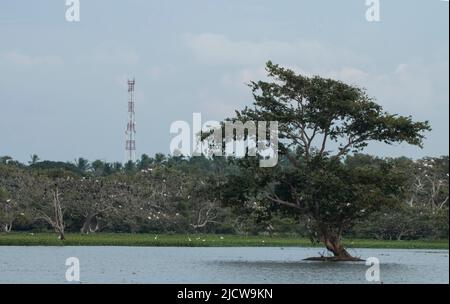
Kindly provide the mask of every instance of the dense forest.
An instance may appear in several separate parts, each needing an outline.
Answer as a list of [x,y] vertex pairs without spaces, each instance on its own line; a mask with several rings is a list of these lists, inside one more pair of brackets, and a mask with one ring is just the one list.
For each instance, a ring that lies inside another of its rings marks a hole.
[[[275,204],[267,201],[249,201],[242,203],[236,201],[236,182],[242,174],[243,169],[236,160],[219,157],[212,159],[201,157],[194,158],[172,157],[158,154],[153,157],[144,155],[135,163],[109,163],[98,160],[91,162],[82,158],[72,162],[39,161],[36,155],[31,156],[29,164],[23,164],[8,157],[0,157],[0,223],[2,231],[44,231],[54,229],[55,214],[54,195],[57,190],[65,231],[87,233],[104,232],[163,233],[183,233],[187,232],[249,234],[292,234],[309,237],[308,218],[289,214]],[[345,235],[364,238],[393,239],[448,238],[448,181],[449,157],[426,158],[415,161],[407,158],[382,159],[367,155],[358,154],[346,157],[344,164],[349,167],[365,165],[373,166],[383,162],[393,164],[398,172],[405,177],[405,183],[398,198],[402,203],[395,207],[382,209],[358,221]],[[281,165],[288,164],[281,159]]]

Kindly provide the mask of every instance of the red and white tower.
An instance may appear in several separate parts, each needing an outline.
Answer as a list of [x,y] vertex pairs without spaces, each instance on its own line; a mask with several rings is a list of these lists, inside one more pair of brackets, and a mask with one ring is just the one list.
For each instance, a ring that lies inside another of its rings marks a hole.
[[135,86],[135,79],[131,80],[128,80],[128,120],[126,134],[126,162],[136,162],[136,143],[135,136],[136,132],[135,113],[135,102],[134,98]]

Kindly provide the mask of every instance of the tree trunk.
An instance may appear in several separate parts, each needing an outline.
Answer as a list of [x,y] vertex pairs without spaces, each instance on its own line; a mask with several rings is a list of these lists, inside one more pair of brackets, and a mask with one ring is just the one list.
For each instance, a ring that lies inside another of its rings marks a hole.
[[55,229],[58,234],[59,234],[58,237],[59,240],[65,240],[65,232],[64,228],[57,228]]
[[55,218],[53,226],[54,226],[56,231],[59,233],[59,237],[57,237],[61,240],[65,240],[65,229],[64,218],[60,200],[59,197],[61,196],[57,188],[53,193],[54,199],[54,212]]
[[93,220],[96,216],[96,214],[91,214],[86,217],[86,218],[81,229],[81,233],[86,234],[90,234],[88,233],[93,232],[91,228],[91,225]]
[[2,224],[2,228],[3,232],[9,233],[10,231],[11,233],[12,227],[12,222],[6,224]]
[[343,245],[341,240],[341,236],[340,235],[332,234],[328,234],[328,235],[324,237],[322,241],[325,245],[328,250],[333,253],[334,257],[336,260],[347,261],[358,260],[351,256],[347,251]]
[[342,243],[341,238],[341,234],[340,230],[334,229],[327,227],[321,227],[319,231],[320,235],[320,240],[331,253],[333,253],[333,257],[323,257],[309,258],[306,260],[321,261],[364,261],[359,258],[351,256],[345,248]]
[[7,223],[6,232],[8,232],[8,233],[12,231],[13,224],[12,221],[8,224]]

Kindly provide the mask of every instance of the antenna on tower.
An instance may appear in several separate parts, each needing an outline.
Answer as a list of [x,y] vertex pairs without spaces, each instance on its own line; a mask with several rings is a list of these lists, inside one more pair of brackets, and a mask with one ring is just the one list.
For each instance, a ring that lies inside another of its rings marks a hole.
[[132,80],[128,80],[128,120],[126,134],[126,159],[127,163],[131,161],[132,162],[136,162],[136,143],[135,136],[136,132],[135,113],[135,102],[134,98],[135,86],[135,79],[133,78]]

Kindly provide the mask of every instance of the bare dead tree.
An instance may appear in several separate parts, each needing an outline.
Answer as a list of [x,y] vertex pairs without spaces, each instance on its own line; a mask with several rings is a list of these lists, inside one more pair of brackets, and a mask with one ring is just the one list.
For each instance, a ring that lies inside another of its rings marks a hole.
[[446,187],[447,189],[448,187],[448,181],[434,177],[434,176],[427,175],[425,176],[428,181],[430,185],[430,189],[431,191],[429,199],[429,204],[431,205],[432,209],[442,209],[447,203],[449,199],[448,193],[448,191],[446,196],[442,196],[442,189]]
[[411,192],[411,197],[409,201],[409,205],[412,207],[413,207],[415,202],[417,201],[419,196],[424,194],[426,193],[425,188],[425,184],[424,186],[423,180],[421,175],[415,175],[414,178],[414,182],[412,183]]
[[440,210],[447,206],[449,201],[448,188],[449,183],[448,174],[444,174],[441,169],[436,163],[440,160],[435,161],[434,159],[425,159],[417,162],[418,169],[414,174],[411,186],[411,196],[409,204],[412,208],[414,204],[422,203],[433,210]]
[[214,223],[218,223],[218,221],[216,221],[218,215],[217,214],[217,205],[212,202],[207,202],[198,209],[196,213],[196,217],[193,224],[191,224],[194,229],[204,228],[205,227],[209,224]]
[[64,212],[61,204],[60,193],[57,187],[55,190],[52,190],[52,205],[48,213],[42,210],[37,211],[38,217],[43,220],[44,220],[50,225],[54,228],[55,232],[58,233],[58,237],[61,241],[65,239],[65,233]]
[[16,202],[10,199],[6,199],[8,200],[1,201],[0,204],[0,231],[7,232],[7,233],[11,232],[13,225],[13,223],[17,217],[18,213],[18,206]]

